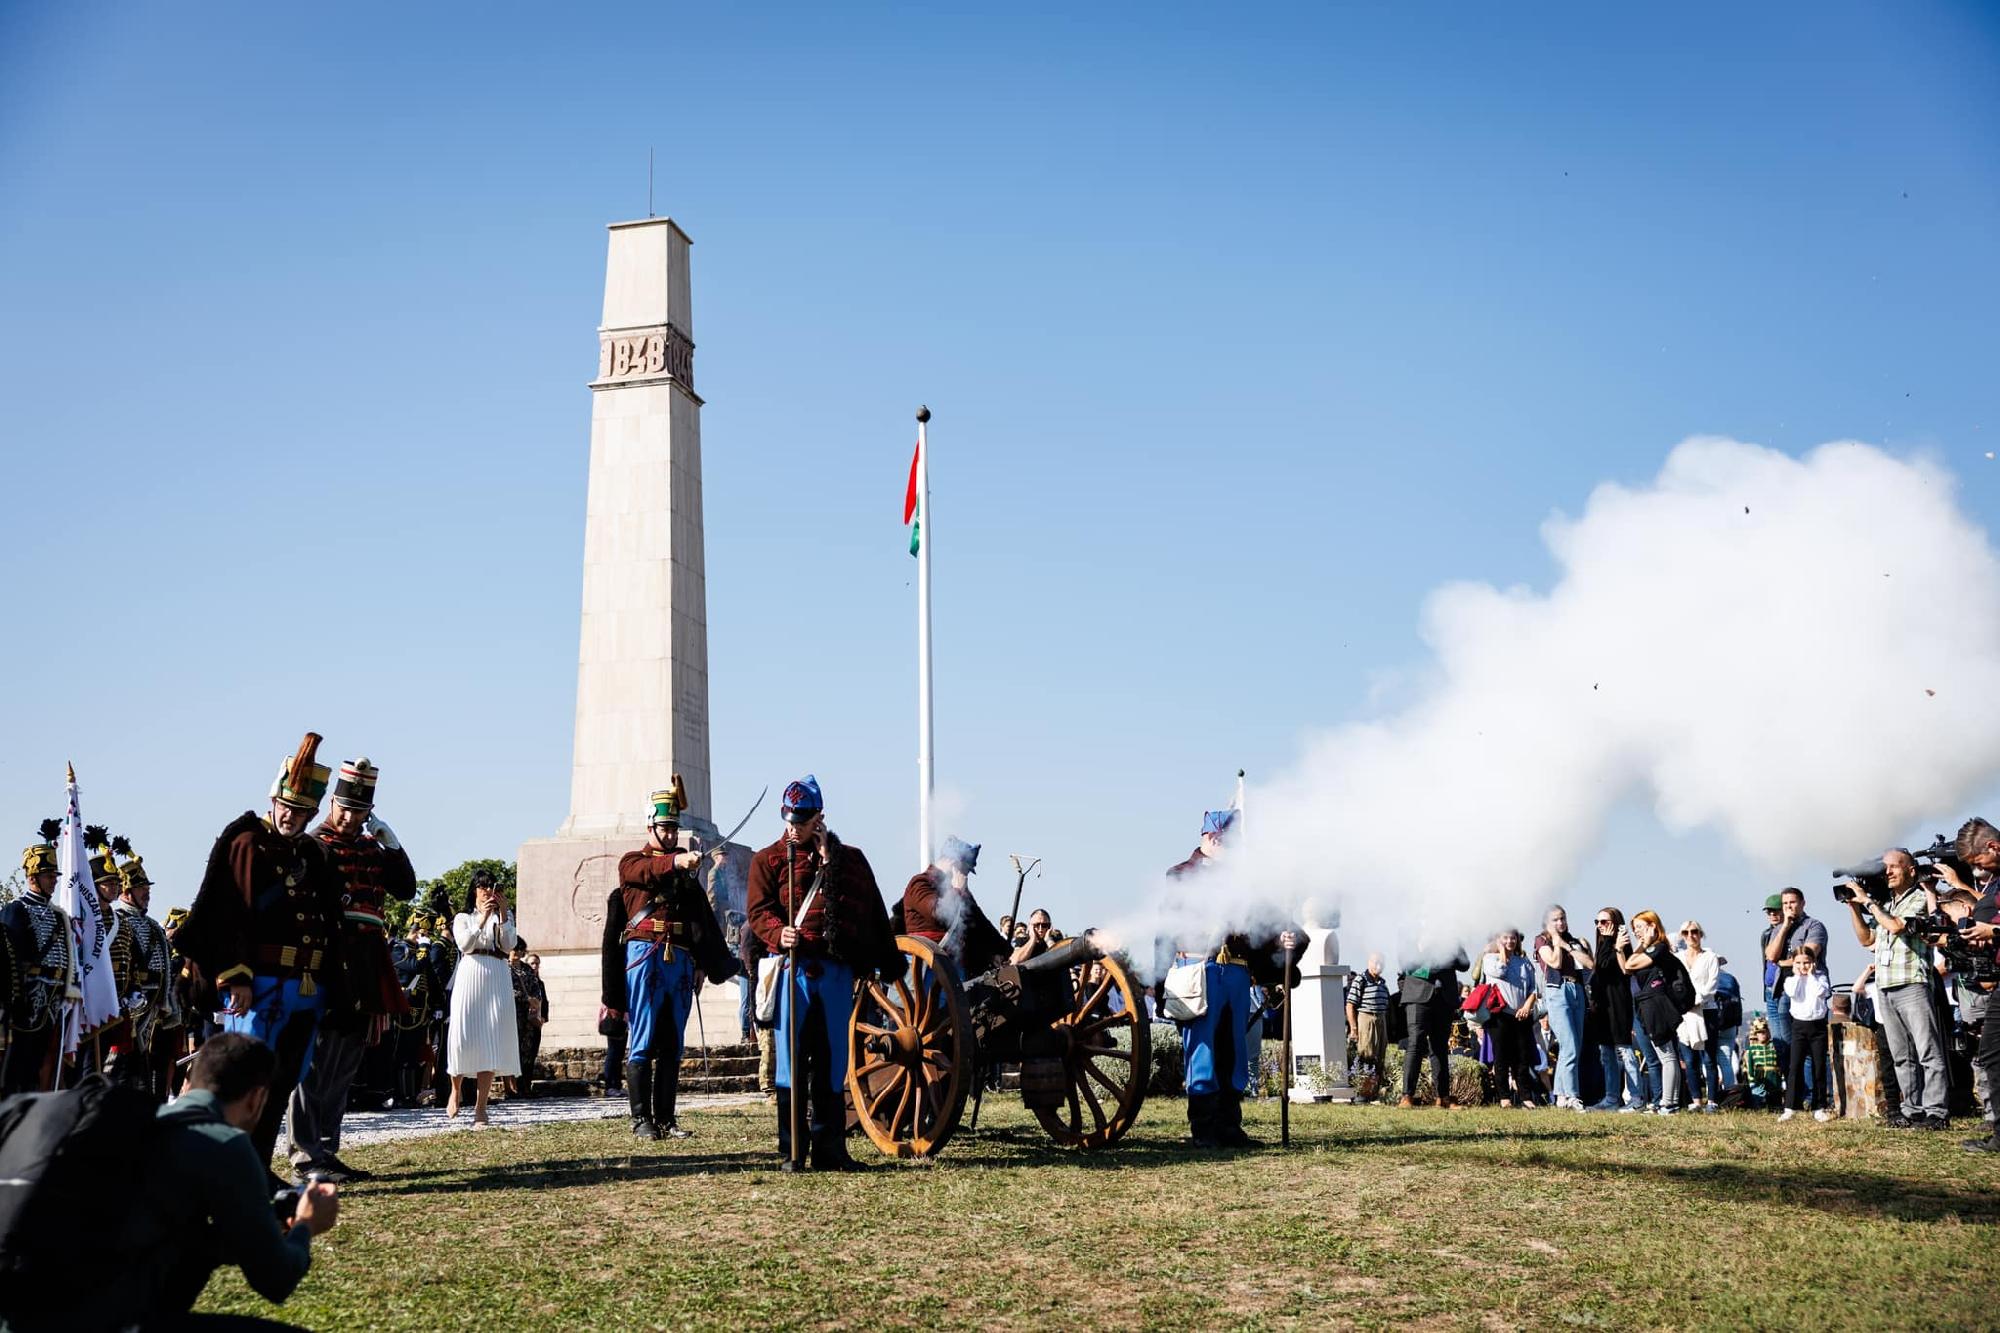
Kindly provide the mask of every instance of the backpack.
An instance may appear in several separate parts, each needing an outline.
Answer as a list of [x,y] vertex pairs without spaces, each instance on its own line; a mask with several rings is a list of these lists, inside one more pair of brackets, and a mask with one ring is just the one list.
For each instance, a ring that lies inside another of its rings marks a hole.
[[101,1255],[89,1241],[103,1236],[107,1210],[117,1211],[128,1201],[134,1182],[142,1177],[156,1138],[155,1106],[146,1090],[92,1073],[68,1091],[16,1095],[0,1103],[0,1294],[0,1315],[18,1324],[75,1311],[79,1293],[102,1280]]
[[1663,962],[1658,965],[1664,976],[1666,994],[1674,1005],[1678,1013],[1684,1015],[1697,1008],[1695,992],[1691,979],[1684,965],[1677,956],[1669,952]]
[[1732,976],[1724,972],[1717,991],[1717,1027],[1719,1032],[1727,1032],[1742,1025],[1744,1011],[1740,987]]

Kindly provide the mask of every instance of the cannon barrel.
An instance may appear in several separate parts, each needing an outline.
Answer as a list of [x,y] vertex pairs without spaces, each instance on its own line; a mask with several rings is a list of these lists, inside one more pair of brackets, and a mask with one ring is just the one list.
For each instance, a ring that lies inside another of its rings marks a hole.
[[1040,955],[1017,965],[1022,973],[1052,972],[1065,969],[1101,959],[1105,953],[1095,944],[1095,931],[1087,931],[1082,935],[1071,938]]

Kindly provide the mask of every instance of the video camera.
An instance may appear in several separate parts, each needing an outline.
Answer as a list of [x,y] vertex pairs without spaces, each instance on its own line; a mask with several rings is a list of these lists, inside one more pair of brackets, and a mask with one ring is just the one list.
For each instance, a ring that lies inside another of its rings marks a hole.
[[[1832,878],[1854,882],[1835,885],[1833,892],[1835,900],[1844,904],[1854,901],[1857,886],[1874,902],[1885,905],[1890,900],[1885,866],[1881,857],[1851,866],[1833,869]],[[1932,845],[1911,851],[1912,859],[1917,863],[1919,882],[1934,881],[1938,876],[1938,867],[1948,865],[1962,878],[1970,878],[1970,870],[1957,855],[1955,845],[1941,835],[1935,835]]]

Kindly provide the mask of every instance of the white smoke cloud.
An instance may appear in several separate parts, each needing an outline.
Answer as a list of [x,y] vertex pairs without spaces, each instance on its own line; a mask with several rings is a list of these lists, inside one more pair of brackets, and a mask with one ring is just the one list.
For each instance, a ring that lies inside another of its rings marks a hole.
[[1938,466],[1849,441],[1824,445],[1802,458],[1726,439],[1693,437],[1674,449],[1649,486],[1600,485],[1578,517],[1547,520],[1542,535],[1561,572],[1548,592],[1457,583],[1436,590],[1423,608],[1423,638],[1435,656],[1398,711],[1311,737],[1290,772],[1250,790],[1244,843],[1193,895],[1166,889],[1112,932],[1122,941],[1295,916],[1303,902],[1343,908],[1343,935],[1401,955],[1476,944],[1505,923],[1533,929],[1591,850],[1620,800],[1646,800],[1669,830],[1715,829],[1762,867],[1845,862],[1923,821],[1956,823],[2000,767],[2000,566],[1984,532],[1958,508],[1953,478]]

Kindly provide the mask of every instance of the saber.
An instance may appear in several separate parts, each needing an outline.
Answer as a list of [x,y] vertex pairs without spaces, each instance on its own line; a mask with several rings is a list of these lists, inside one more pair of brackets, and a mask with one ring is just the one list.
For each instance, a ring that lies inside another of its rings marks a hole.
[[700,993],[701,987],[697,985],[693,999],[698,1030],[702,1051],[702,1067],[705,1078],[710,1073],[709,1058],[709,1048],[705,1034],[705,1024],[702,1013]]
[[732,830],[722,838],[719,845],[726,846],[747,824],[761,806],[762,802],[768,794],[768,783],[746,814]]

